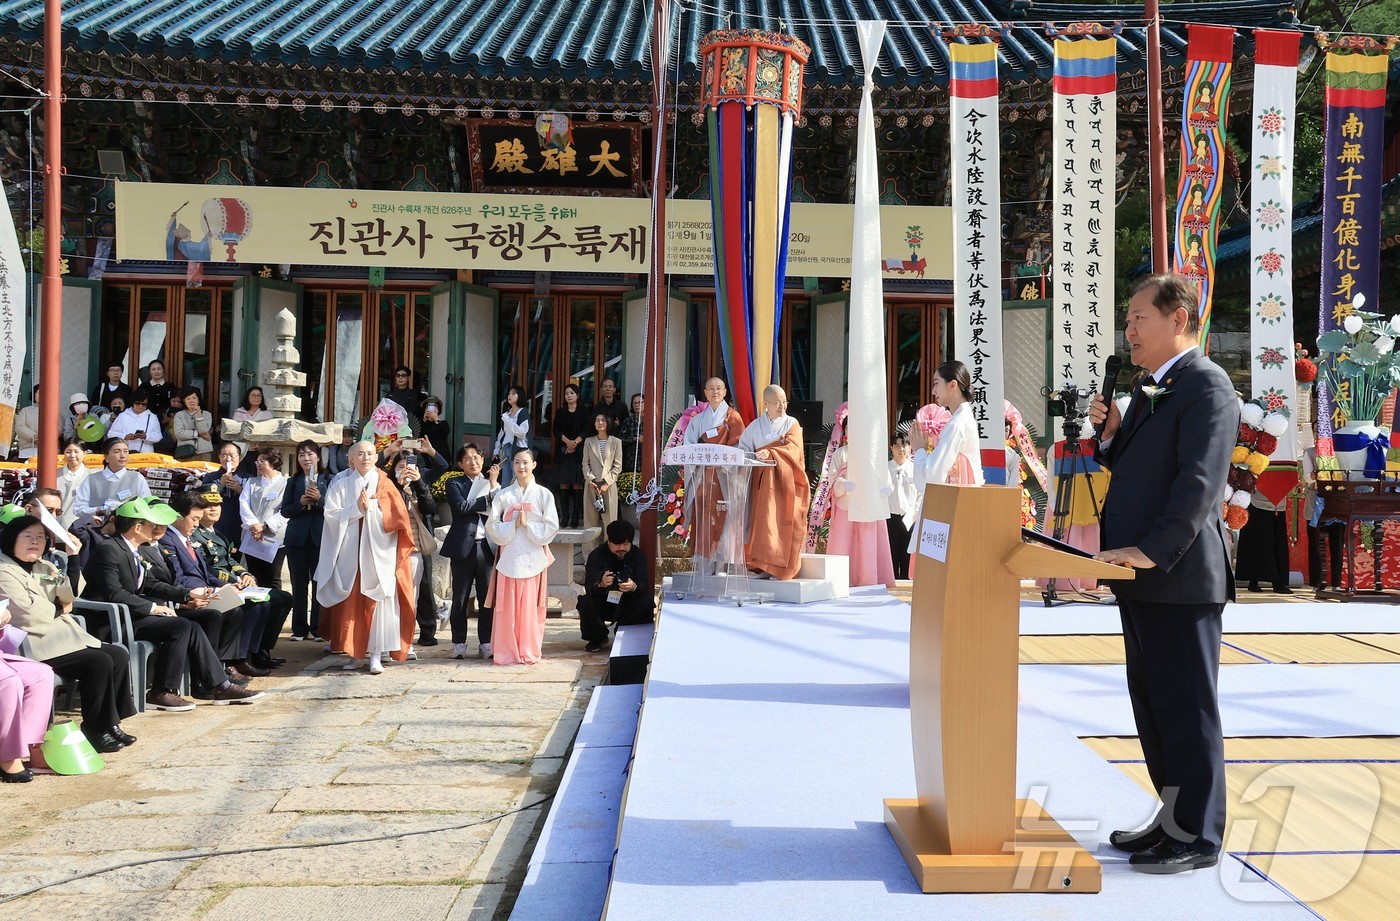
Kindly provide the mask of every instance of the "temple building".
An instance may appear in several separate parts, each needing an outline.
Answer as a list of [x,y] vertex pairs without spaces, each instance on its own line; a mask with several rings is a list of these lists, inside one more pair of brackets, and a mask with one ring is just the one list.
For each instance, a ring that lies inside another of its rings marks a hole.
[[[601,375],[616,378],[624,397],[641,389],[645,273],[525,271],[460,264],[417,268],[210,261],[196,272],[185,258],[138,261],[115,249],[115,181],[358,191],[526,194],[546,205],[554,195],[648,198],[652,144],[651,3],[643,0],[403,0],[394,4],[360,0],[173,3],[166,0],[90,0],[65,14],[64,200],[64,392],[89,391],[107,361],[120,361],[133,384],[145,363],[162,358],[174,383],[201,387],[207,403],[229,411],[268,368],[273,317],[286,306],[298,316],[299,348],[309,380],[303,413],[315,422],[360,419],[391,385],[394,366],[409,365],[423,391],[444,397],[455,438],[492,432],[505,388],[521,385],[540,419],[558,387],[573,380],[591,403]],[[892,22],[876,77],[882,203],[893,206],[945,206],[949,195],[947,53],[931,26],[971,16],[1011,24],[1000,49],[1007,350],[1044,372],[1018,384],[1032,400],[1047,380],[1048,303],[1035,292],[1049,251],[1051,43],[1040,24],[1098,17],[1130,23],[1118,38],[1119,120],[1117,187],[1122,195],[1145,185],[1146,73],[1140,7],[983,0],[971,5],[907,0],[743,0],[730,15],[674,3],[670,197],[701,200],[708,196],[708,151],[699,100],[699,37],[719,27],[785,29],[811,45],[803,111],[793,142],[794,202],[843,204],[852,200],[859,55],[851,20],[881,16]],[[42,0],[22,0],[0,9],[0,169],[22,243],[40,247],[42,199]],[[847,296],[841,278],[789,275],[782,317],[779,377],[795,404],[825,420],[844,395]],[[933,370],[949,354],[950,280],[919,270],[885,279],[891,416],[906,416],[929,398]],[[676,413],[722,365],[712,275],[671,275],[664,411]],[[1187,20],[1238,24],[1235,93],[1247,99],[1252,48],[1248,28],[1294,23],[1290,5],[1276,0],[1173,4],[1163,38],[1168,126],[1178,108]],[[536,122],[542,112],[567,115],[571,130],[567,146],[545,149]],[[193,211],[170,216],[172,229],[195,220]]]

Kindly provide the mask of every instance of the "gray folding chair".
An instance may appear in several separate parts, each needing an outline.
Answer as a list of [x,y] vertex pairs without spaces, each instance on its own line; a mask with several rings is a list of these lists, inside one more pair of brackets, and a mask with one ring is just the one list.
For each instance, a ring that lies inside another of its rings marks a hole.
[[154,643],[136,639],[128,606],[114,603],[98,602],[80,598],[74,601],[74,611],[85,611],[103,616],[93,619],[101,622],[98,627],[107,631],[106,636],[89,626],[88,631],[102,640],[126,647],[130,658],[130,672],[133,700],[138,712],[144,712],[148,681],[149,661],[155,651]]

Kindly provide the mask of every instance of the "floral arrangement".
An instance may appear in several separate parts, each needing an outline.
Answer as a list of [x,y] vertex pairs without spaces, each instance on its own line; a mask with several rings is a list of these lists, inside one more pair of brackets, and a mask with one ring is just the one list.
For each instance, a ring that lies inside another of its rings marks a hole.
[[[684,502],[685,488],[683,471],[677,470],[674,488],[663,495],[659,526],[663,537],[672,537],[683,540],[688,538],[689,528],[684,515]],[[684,439],[684,433],[691,420],[706,408],[706,404],[698,403],[688,407],[680,413],[664,446],[662,451],[681,444]]]
[[1269,457],[1277,447],[1277,439],[1288,430],[1289,422],[1285,410],[1271,410],[1262,398],[1247,402],[1241,402],[1241,421],[1236,446],[1233,450],[1224,498],[1222,516],[1231,530],[1239,531],[1248,520],[1248,509],[1259,477],[1269,466]]
[[1338,411],[1346,421],[1370,421],[1375,419],[1385,397],[1400,379],[1400,356],[1394,348],[1400,333],[1400,314],[1382,322],[1378,314],[1364,311],[1365,297],[1357,293],[1350,305],[1342,305],[1339,318],[1342,328],[1330,330],[1320,336],[1317,343],[1323,363],[1322,370]]
[[459,470],[450,470],[441,474],[430,487],[430,494],[439,501],[446,501],[446,486],[449,481],[453,479],[464,475],[463,471]]

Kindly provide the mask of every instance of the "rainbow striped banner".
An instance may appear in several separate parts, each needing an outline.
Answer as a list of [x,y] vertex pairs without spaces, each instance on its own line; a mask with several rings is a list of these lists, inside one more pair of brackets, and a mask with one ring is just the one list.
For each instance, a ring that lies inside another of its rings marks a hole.
[[1199,308],[1203,344],[1210,319],[1219,216],[1223,184],[1221,172],[1225,153],[1223,126],[1226,120],[1232,67],[1234,31],[1231,27],[1190,24],[1180,146],[1181,159],[1173,269],[1194,278],[1200,292]]
[[999,485],[1006,484],[1001,274],[1002,256],[999,120],[999,92],[997,72],[997,45],[989,41],[976,44],[948,44],[951,62],[950,97],[950,141],[953,176],[954,275],[954,345],[956,357],[968,367],[973,387],[971,406],[978,424],[985,482]]

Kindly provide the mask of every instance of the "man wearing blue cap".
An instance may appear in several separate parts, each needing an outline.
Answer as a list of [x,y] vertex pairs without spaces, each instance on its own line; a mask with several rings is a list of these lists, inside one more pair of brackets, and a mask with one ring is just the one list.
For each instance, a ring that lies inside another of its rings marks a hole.
[[216,704],[248,704],[262,697],[262,693],[250,691],[231,682],[203,631],[188,619],[177,616],[171,604],[198,603],[193,593],[183,587],[157,581],[140,555],[140,547],[152,540],[156,526],[167,526],[179,516],[164,504],[153,506],[144,498],[121,503],[113,512],[114,537],[95,541],[84,572],[86,582],[82,597],[95,601],[127,605],[132,616],[135,637],[156,644],[153,686],[147,696],[147,705],[157,710],[186,711],[195,707],[176,692],[188,667],[195,688],[203,692]]

